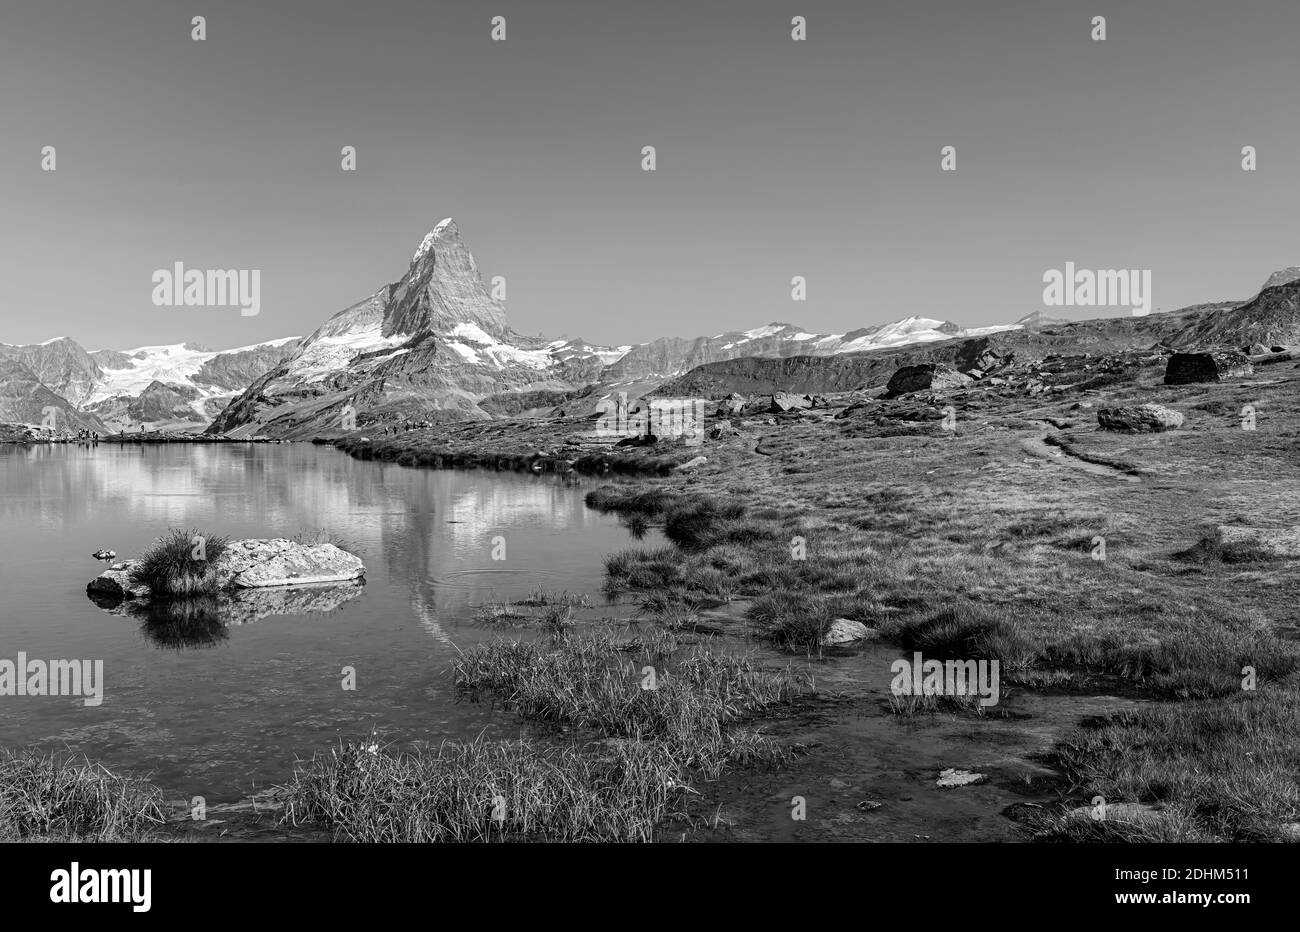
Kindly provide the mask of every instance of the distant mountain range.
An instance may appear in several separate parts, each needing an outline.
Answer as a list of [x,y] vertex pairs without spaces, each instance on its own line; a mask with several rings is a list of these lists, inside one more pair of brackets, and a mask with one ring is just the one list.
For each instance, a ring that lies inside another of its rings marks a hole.
[[665,337],[637,345],[601,346],[576,338],[553,340],[519,334],[509,326],[503,306],[490,295],[454,220],[448,218],[424,236],[401,278],[331,317],[307,338],[290,337],[217,352],[191,343],[88,352],[67,336],[32,345],[0,344],[0,422],[40,424],[48,407],[57,408],[60,426],[101,430],[159,428],[298,438],[344,434],[353,416],[358,429],[443,419],[482,419],[501,414],[545,413],[563,406],[573,413],[594,410],[602,398],[624,390],[631,398],[665,390],[716,393],[730,386],[805,381],[830,388],[876,376],[881,368],[919,359],[963,359],[972,353],[1047,346],[1104,352],[1122,347],[1300,343],[1300,266],[1276,272],[1250,303],[1227,302],[1145,317],[1070,321],[1035,311],[1008,325],[966,329],[944,320],[918,316],[838,334],[819,334],[786,322],[692,338]]
[[73,339],[61,337],[38,344],[24,345],[0,344],[0,357],[14,381],[12,390],[0,392],[0,422],[41,423],[41,416],[30,417],[33,398],[17,387],[30,377],[60,398],[63,407],[77,416],[67,418],[68,425],[107,432],[147,424],[150,428],[201,429],[248,385],[298,344],[295,337],[230,350],[214,351],[192,343],[88,352]]
[[335,315],[217,417],[208,430],[235,436],[269,434],[294,438],[342,433],[345,413],[355,413],[357,427],[448,418],[486,418],[494,414],[542,411],[567,402],[583,411],[614,390],[639,396],[701,364],[752,356],[836,355],[986,333],[1015,326],[968,331],[942,320],[917,317],[842,334],[818,334],[786,322],[691,339],[663,338],[643,344],[613,347],[590,344],[578,338],[552,341],[521,335],[509,327],[503,307],[487,291],[454,219],[443,220],[426,236],[416,250],[403,277]]

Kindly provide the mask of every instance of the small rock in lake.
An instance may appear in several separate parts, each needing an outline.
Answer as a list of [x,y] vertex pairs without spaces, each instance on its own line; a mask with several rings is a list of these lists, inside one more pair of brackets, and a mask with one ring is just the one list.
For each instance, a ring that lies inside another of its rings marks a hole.
[[844,618],[834,620],[823,637],[821,642],[823,646],[832,646],[864,640],[876,637],[878,633],[873,629],[860,622]]
[[951,788],[981,783],[986,779],[986,775],[974,772],[951,768],[947,768],[940,772],[936,785],[941,788]]
[[116,552],[108,549],[101,549],[92,554],[93,558],[101,560],[110,560],[116,558]]

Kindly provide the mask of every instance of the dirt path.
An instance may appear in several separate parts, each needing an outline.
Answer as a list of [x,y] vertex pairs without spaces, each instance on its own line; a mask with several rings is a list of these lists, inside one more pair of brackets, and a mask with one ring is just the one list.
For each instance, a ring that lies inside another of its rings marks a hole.
[[1141,478],[1110,466],[1086,461],[1071,455],[1061,448],[1046,443],[1048,434],[1041,437],[1027,438],[1021,440],[1021,447],[1030,454],[1039,457],[1098,476],[1134,483],[1140,482]]

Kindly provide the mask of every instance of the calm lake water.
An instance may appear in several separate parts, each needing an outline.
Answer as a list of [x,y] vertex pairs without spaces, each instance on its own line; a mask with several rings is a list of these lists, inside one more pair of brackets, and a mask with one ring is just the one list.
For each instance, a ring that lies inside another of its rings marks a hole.
[[[487,599],[519,599],[538,586],[591,594],[599,607],[604,555],[622,548],[662,544],[654,531],[639,543],[613,518],[585,508],[583,491],[550,477],[488,472],[438,471],[359,461],[327,448],[300,444],[101,446],[0,446],[0,564],[3,568],[0,658],[103,660],[104,704],[93,708],[72,697],[0,696],[0,745],[69,749],[114,767],[149,773],[173,798],[203,795],[210,804],[235,801],[290,777],[294,761],[376,729],[400,744],[488,734],[514,736],[519,721],[482,705],[455,702],[449,666],[457,651],[498,633],[472,620],[474,607]],[[87,598],[85,585],[105,566],[89,556],[101,546],[132,557],[173,526],[236,537],[278,537],[323,528],[352,543],[367,566],[366,585],[323,596],[316,590],[308,613],[266,595],[213,646],[176,650],[147,637],[138,619],[102,610]],[[356,668],[356,691],[341,689],[343,666]],[[493,561],[493,537],[505,538],[505,560]]]

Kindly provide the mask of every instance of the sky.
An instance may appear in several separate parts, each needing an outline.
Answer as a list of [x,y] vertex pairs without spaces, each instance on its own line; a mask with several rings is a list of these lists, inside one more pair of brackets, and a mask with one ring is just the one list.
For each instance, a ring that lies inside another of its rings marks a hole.
[[[117,1],[5,0],[0,7],[0,341],[25,344],[67,334],[91,350],[190,341],[220,349],[311,332],[330,315],[400,277],[425,232],[453,215],[486,278],[505,277],[508,318],[519,332],[618,344],[752,328],[776,320],[835,334],[916,314],[970,327],[1004,323],[1043,308],[1043,274],[1052,269],[1151,269],[1155,309],[1251,296],[1274,269],[1300,263],[1293,218],[1300,214],[1300,128],[1293,116],[1300,75],[1300,5],[1291,0],[1095,0],[840,0],[619,0]],[[154,306],[152,274],[179,261],[188,269],[260,269],[261,312],[243,317],[237,308]],[[1127,310],[1048,309],[1075,319]],[[357,171],[341,170],[341,148],[357,148]],[[492,16],[506,17],[506,41],[491,41]],[[956,171],[940,170],[942,147],[956,147]],[[792,16],[806,18],[807,41],[791,40]],[[1259,168],[1243,172],[1241,149],[1255,146]],[[642,146],[656,147],[656,171],[642,171]],[[41,171],[42,147],[55,146],[56,171]],[[791,300],[794,275],[807,279],[807,300]],[[206,40],[192,40],[192,16],[206,17]],[[1106,16],[1106,41],[1091,39],[1095,15]]]

